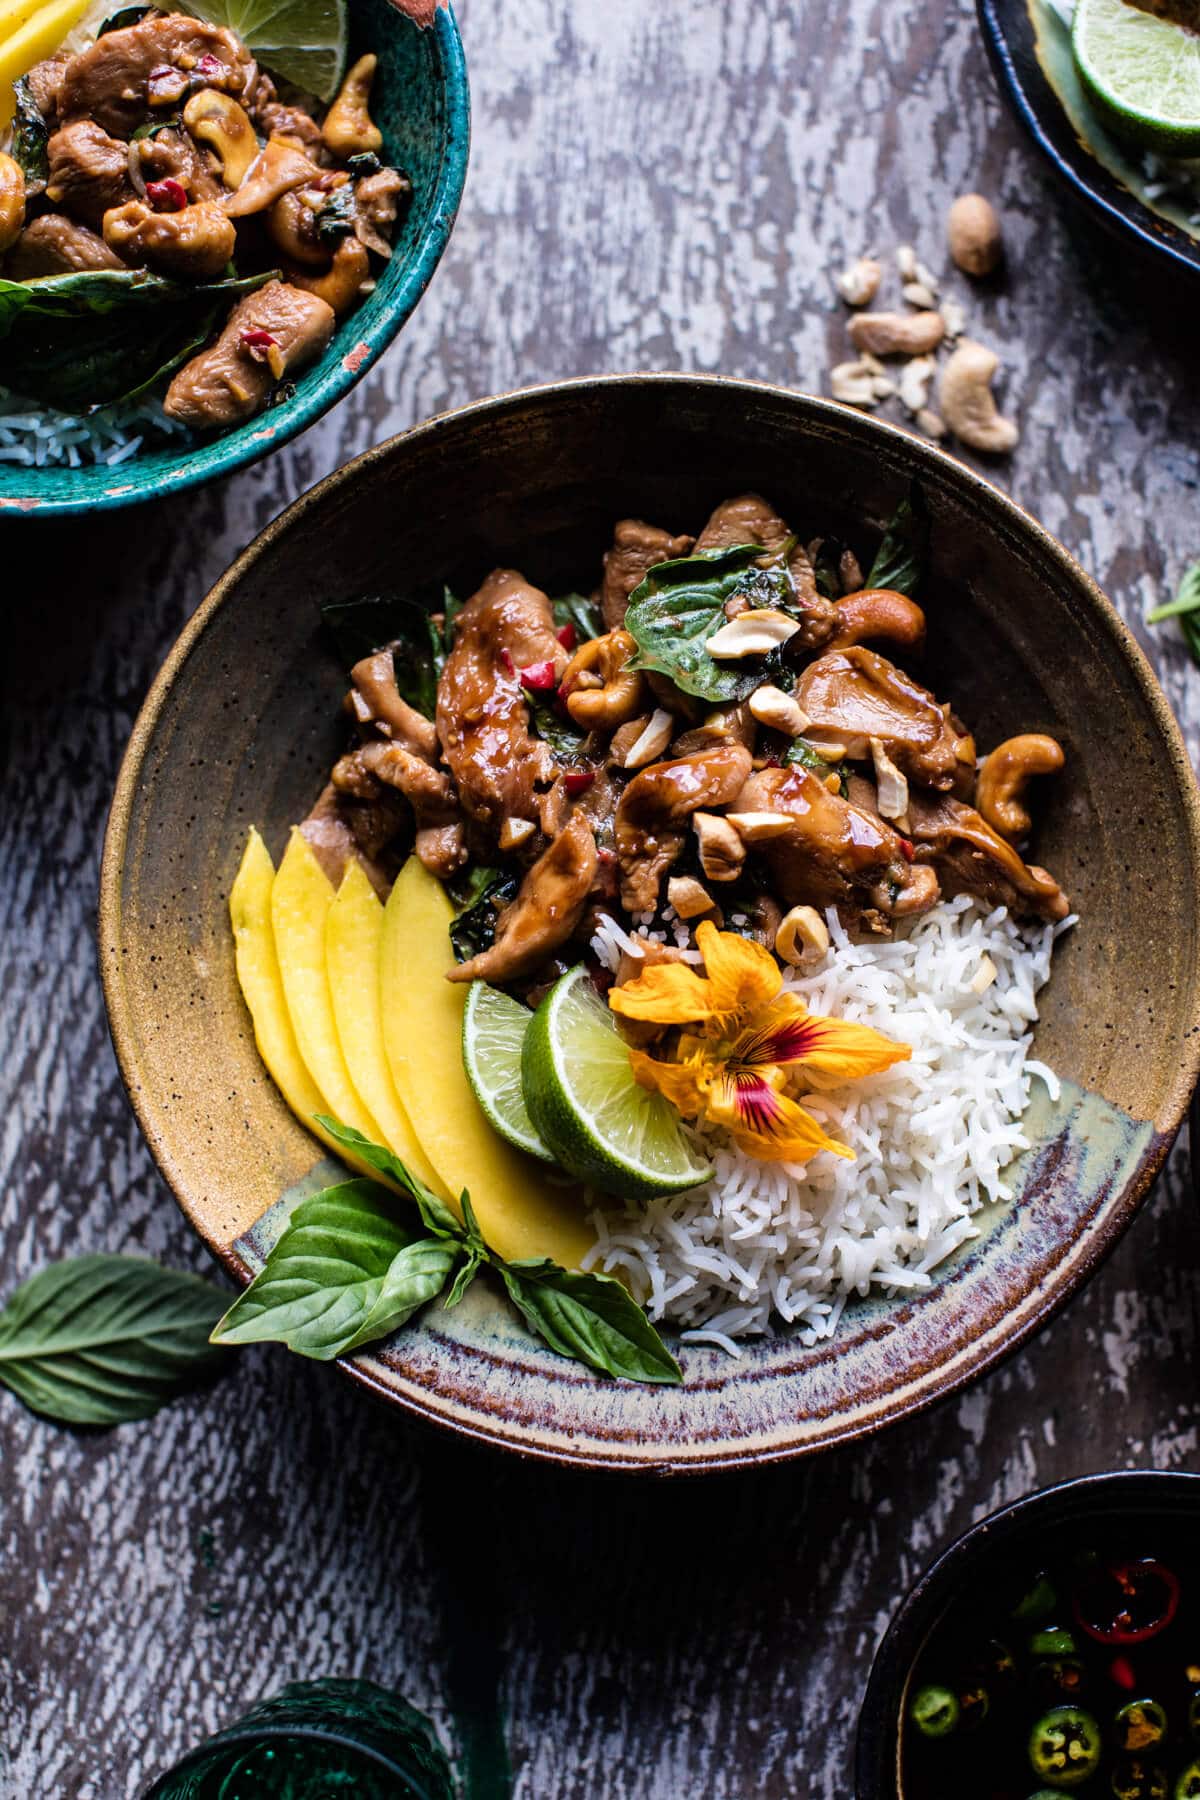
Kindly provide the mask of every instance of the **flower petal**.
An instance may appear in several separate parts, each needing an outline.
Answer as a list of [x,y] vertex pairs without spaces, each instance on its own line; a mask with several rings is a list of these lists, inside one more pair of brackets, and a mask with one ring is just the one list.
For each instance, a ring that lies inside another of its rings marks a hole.
[[782,984],[782,973],[773,956],[763,945],[732,932],[719,932],[711,920],[699,924],[696,934],[697,946],[703,956],[708,982],[713,992],[712,1013],[732,1022],[752,1013],[774,1001]]
[[814,1118],[793,1101],[778,1093],[761,1071],[727,1066],[708,1091],[705,1113],[709,1121],[723,1127],[743,1151],[759,1160],[803,1162],[823,1149],[851,1159],[854,1153],[828,1136]]
[[806,1024],[807,1041],[801,1057],[805,1077],[821,1089],[877,1073],[912,1057],[911,1047],[895,1041],[867,1026],[811,1014]]
[[645,1088],[663,1095],[685,1119],[699,1118],[705,1111],[707,1090],[712,1078],[711,1067],[698,1059],[675,1062],[660,1061],[637,1049],[629,1049],[630,1063],[635,1079]]
[[824,1022],[810,1015],[803,1002],[795,995],[783,994],[772,1004],[759,1010],[747,1027],[736,1037],[730,1052],[730,1060],[752,1066],[782,1064],[800,1060],[806,1055],[813,1035],[809,1028]]
[[663,1024],[680,1024],[709,1018],[714,1012],[711,984],[685,964],[668,962],[651,965],[635,978],[611,989],[608,997],[610,1008],[621,1015],[634,1019]]

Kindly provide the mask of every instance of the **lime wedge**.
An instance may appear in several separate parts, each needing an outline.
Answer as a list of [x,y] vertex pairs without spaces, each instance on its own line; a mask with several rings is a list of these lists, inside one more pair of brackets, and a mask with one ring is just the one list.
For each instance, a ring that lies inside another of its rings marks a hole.
[[562,1167],[578,1178],[623,1198],[646,1198],[693,1187],[709,1177],[709,1165],[696,1154],[683,1133],[678,1115],[664,1098],[641,1087],[633,1076],[627,1048],[611,1011],[598,994],[582,966],[563,976],[541,1003],[526,1035],[522,1059],[522,1077],[526,1103],[535,1127]]
[[1072,47],[1079,74],[1090,99],[1116,134],[1164,154],[1181,157],[1200,155],[1200,35],[1184,26],[1146,12],[1124,0],[1077,0],[1072,33]]
[[324,101],[331,102],[337,93],[346,67],[348,36],[346,0],[184,0],[183,10],[219,26],[226,26],[239,35],[254,57],[271,72]]
[[532,1124],[524,1100],[521,1075],[522,1048],[534,1016],[527,1007],[481,980],[470,984],[463,1017],[462,1050],[464,1067],[477,1100],[494,1129],[514,1145],[551,1164],[555,1161]]

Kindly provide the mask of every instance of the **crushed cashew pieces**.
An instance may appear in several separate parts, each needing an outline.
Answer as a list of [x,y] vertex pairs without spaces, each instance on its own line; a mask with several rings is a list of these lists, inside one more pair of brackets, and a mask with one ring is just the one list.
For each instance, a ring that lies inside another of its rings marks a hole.
[[609,994],[610,1008],[629,1019],[681,1028],[671,1057],[661,1059],[637,1048],[630,1051],[633,1072],[640,1085],[662,1094],[686,1119],[722,1126],[742,1151],[763,1161],[803,1162],[823,1149],[848,1158],[854,1153],[828,1136],[814,1117],[783,1091],[795,1072],[814,1089],[868,1076],[910,1057],[910,1049],[865,1026],[811,1014],[796,995],[781,993],[783,978],[777,962],[762,945],[703,921],[695,940],[704,960],[705,975],[679,963],[656,964]]

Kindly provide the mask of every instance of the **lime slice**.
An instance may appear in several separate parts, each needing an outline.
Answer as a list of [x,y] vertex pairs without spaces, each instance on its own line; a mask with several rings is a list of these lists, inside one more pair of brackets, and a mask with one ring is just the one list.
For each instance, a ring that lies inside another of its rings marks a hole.
[[560,1164],[576,1177],[623,1198],[646,1198],[693,1187],[708,1178],[710,1166],[695,1153],[684,1134],[677,1113],[664,1098],[641,1087],[633,1077],[627,1048],[611,1011],[598,994],[582,966],[563,976],[541,1003],[526,1036],[522,1059],[522,1076],[526,1103],[535,1127]]
[[1115,133],[1164,154],[1185,157],[1200,154],[1200,35],[1180,25],[1148,13],[1124,0],[1077,0],[1072,33],[1072,48],[1080,77],[1091,100]]
[[463,1017],[462,1046],[464,1068],[480,1106],[496,1131],[516,1146],[551,1164],[555,1161],[532,1124],[524,1100],[521,1075],[522,1049],[533,1015],[527,1007],[481,980],[470,984]]
[[338,92],[346,66],[348,35],[346,0],[201,0],[186,0],[182,9],[215,25],[230,27],[268,70],[328,103]]

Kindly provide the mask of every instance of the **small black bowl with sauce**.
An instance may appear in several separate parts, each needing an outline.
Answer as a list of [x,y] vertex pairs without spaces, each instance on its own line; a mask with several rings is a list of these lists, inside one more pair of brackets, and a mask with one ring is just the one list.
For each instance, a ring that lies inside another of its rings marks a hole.
[[876,1655],[860,1715],[856,1775],[856,1800],[1052,1800],[1060,1793],[1092,1800],[1191,1800],[1200,1794],[1200,1474],[1123,1471],[1086,1476],[1030,1496],[972,1527],[924,1574],[900,1606]]

